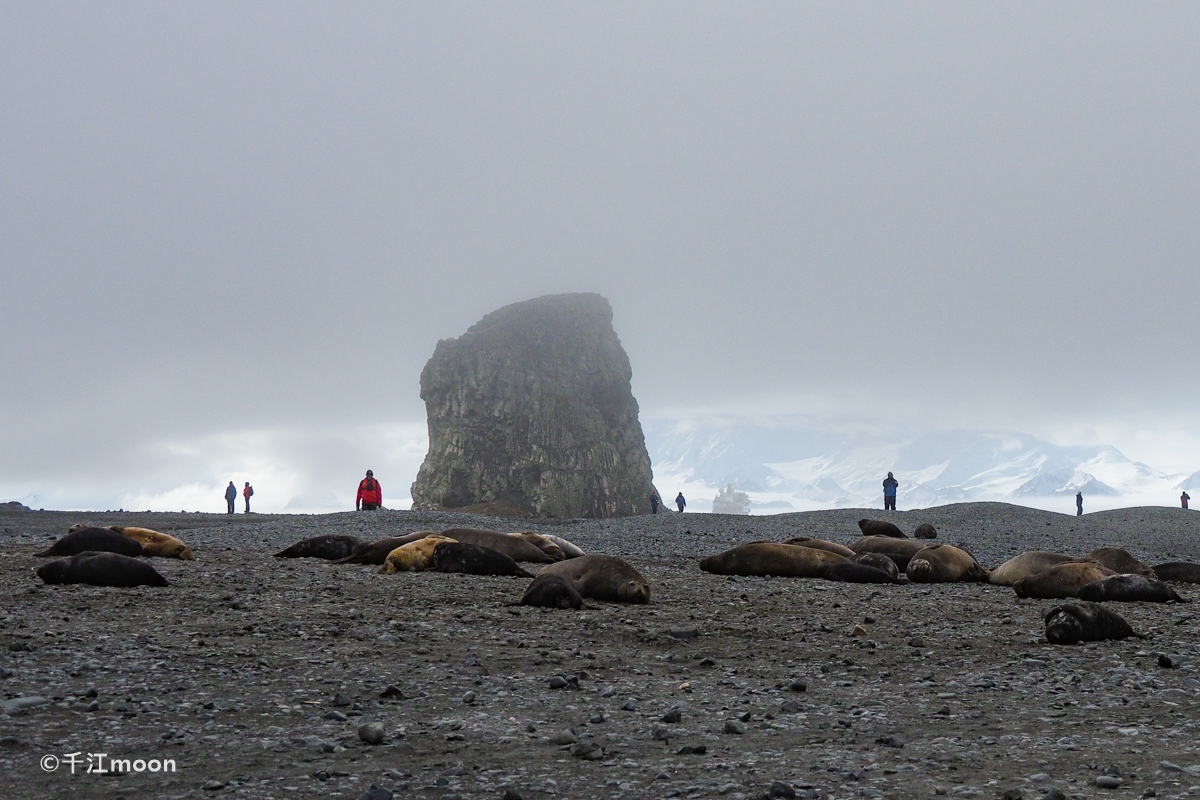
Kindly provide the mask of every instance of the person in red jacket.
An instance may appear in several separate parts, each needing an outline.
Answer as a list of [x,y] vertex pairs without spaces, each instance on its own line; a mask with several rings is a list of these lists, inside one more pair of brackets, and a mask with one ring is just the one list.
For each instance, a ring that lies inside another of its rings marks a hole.
[[365,478],[360,482],[356,500],[356,511],[360,509],[364,511],[372,511],[378,509],[382,501],[382,491],[379,482],[374,479],[372,470],[367,470]]

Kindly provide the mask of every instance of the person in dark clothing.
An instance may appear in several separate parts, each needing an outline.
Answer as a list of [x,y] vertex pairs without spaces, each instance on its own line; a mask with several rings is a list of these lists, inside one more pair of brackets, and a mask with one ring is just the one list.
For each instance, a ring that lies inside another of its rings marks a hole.
[[683,492],[679,492],[675,500],[679,513],[683,513],[686,505],[686,501],[682,493]]
[[[650,502],[652,510],[652,514],[656,514],[661,501],[656,491],[652,490],[650,497]],[[1186,501],[1185,506],[1186,508]]]
[[382,493],[381,486],[378,481],[374,479],[372,470],[367,470],[365,478],[360,482],[356,500],[356,512],[360,507],[364,511],[373,511],[378,509],[382,502]]
[[225,498],[227,502],[227,513],[231,514],[235,514],[235,505],[238,492],[233,481],[230,481],[225,493]]
[[1083,498],[1081,492],[1077,492],[1076,499],[1077,512],[1077,516],[1082,516],[1083,512]]
[[898,486],[898,482],[894,477],[892,472],[888,472],[887,477],[883,482],[885,510],[896,510],[896,499]]
[[1183,491],[1180,498],[1182,507],[1185,510],[1189,508],[1189,505],[1188,505],[1190,498],[1186,491]]
[[245,482],[243,493],[245,504],[245,513],[250,513],[249,502],[250,498],[254,493],[253,487],[247,482]]

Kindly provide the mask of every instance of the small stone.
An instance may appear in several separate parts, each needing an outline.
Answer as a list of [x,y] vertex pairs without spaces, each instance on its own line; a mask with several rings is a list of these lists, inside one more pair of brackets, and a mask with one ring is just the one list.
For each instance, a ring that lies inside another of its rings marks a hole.
[[476,696],[474,692],[467,691],[462,697],[462,703],[470,705],[476,702]]
[[848,636],[853,637],[861,637],[867,635],[867,630],[861,624],[857,624],[849,631]]
[[894,735],[890,735],[886,737],[880,737],[875,740],[875,743],[885,746],[895,748],[904,748],[904,743],[901,739]]
[[223,782],[213,780],[209,780],[203,784],[201,788],[206,791],[216,791],[222,789],[227,785]]
[[604,757],[603,749],[599,744],[593,741],[584,741],[576,744],[572,750],[572,755],[583,760],[600,760]]
[[616,692],[613,686],[605,686],[597,695],[602,698],[606,698],[614,696]]
[[49,704],[50,701],[46,698],[38,696],[24,696],[11,699],[0,703],[0,713],[8,715],[19,715],[32,708]]
[[1175,664],[1169,656],[1165,654],[1159,654],[1157,658],[1157,662],[1160,667],[1168,669],[1174,668]]
[[[706,752],[706,745],[697,745],[695,746],[685,746],[680,748],[676,753],[678,755],[704,755]],[[665,779],[665,775],[660,772],[660,779]]]
[[1024,800],[1024,792],[1019,788],[1013,788],[1004,792],[1002,796],[1002,800]]
[[783,713],[790,714],[798,713],[801,709],[800,704],[793,700],[787,700],[782,703],[780,708]]
[[97,712],[100,708],[100,704],[98,700],[94,700],[85,708],[85,712]]
[[918,637],[910,638],[908,642],[909,646],[916,648],[923,648],[924,644],[922,639]]
[[523,800],[522,796],[514,789],[509,788],[505,792],[503,800]]
[[574,744],[578,741],[577,737],[573,731],[568,729],[555,734],[551,739],[551,743],[558,746],[562,746]]
[[359,798],[359,800],[393,800],[394,795],[393,792],[385,788],[380,787],[376,785],[372,785],[370,789]]
[[671,735],[669,730],[667,728],[660,726],[655,726],[652,731],[652,738],[657,741],[669,741]]
[[699,667],[714,667],[717,663],[712,657],[707,657],[702,659],[699,663]]
[[555,676],[550,679],[548,684],[550,689],[559,689],[566,688],[569,684],[566,678],[562,676]]
[[402,692],[400,688],[394,685],[389,685],[379,694],[380,698],[402,700],[407,699],[406,695]]
[[804,692],[807,690],[808,686],[807,682],[801,678],[796,678],[791,681],[789,685],[789,689],[794,692]]
[[679,709],[672,709],[662,716],[661,721],[670,724],[678,724],[681,720],[681,713]]
[[1180,766],[1169,761],[1164,760],[1159,762],[1159,768],[1164,771],[1173,772],[1183,772],[1183,768]]
[[769,797],[774,798],[783,798],[786,800],[795,800],[796,793],[790,785],[782,781],[773,781],[770,785],[768,793]]
[[376,745],[380,744],[384,741],[385,735],[384,727],[381,723],[375,722],[371,722],[360,726],[358,730],[358,736],[364,742],[370,745]]
[[1052,787],[1043,793],[1042,800],[1067,800],[1066,795],[1061,790]]
[[1122,783],[1121,779],[1117,777],[1109,775],[1100,775],[1095,778],[1096,787],[1111,789],[1119,788]]
[[94,698],[98,697],[98,690],[94,687],[89,687],[83,695],[84,698]]
[[324,719],[341,722],[347,721],[348,717],[344,714],[335,710],[329,710],[323,717]]
[[671,638],[683,640],[692,639],[699,636],[699,631],[695,628],[673,628],[668,630],[668,634]]
[[945,716],[951,714],[951,707],[947,704],[939,708],[934,714]]
[[605,722],[606,718],[602,712],[596,714],[589,718],[589,723],[594,724],[601,724]]
[[630,698],[621,706],[621,710],[631,712],[636,710],[636,698]]
[[733,719],[727,719],[724,724],[724,733],[729,734],[740,735],[745,733],[745,726],[740,721]]
[[339,707],[343,707],[351,705],[351,700],[339,693],[333,698],[332,705]]

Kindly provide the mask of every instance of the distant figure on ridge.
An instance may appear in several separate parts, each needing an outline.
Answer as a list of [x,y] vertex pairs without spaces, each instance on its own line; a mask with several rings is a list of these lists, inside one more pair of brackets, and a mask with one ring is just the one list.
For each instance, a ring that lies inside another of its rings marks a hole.
[[250,513],[249,502],[251,497],[254,493],[253,487],[247,482],[245,482],[243,493],[245,504],[245,513]]
[[231,514],[235,514],[235,505],[238,492],[233,481],[231,480],[225,492],[225,498],[227,502],[227,513]]
[[683,492],[679,492],[675,500],[679,512],[683,513],[686,505],[686,501],[682,493]]
[[896,500],[898,485],[898,481],[894,478],[893,473],[889,471],[883,483],[885,510],[896,510]]
[[1185,490],[1183,491],[1180,498],[1182,507],[1185,510],[1189,508],[1188,501],[1189,503],[1190,497]]
[[[652,514],[656,514],[661,501],[656,491],[652,490],[650,497],[650,502],[652,510]],[[1186,509],[1186,499],[1183,503]]]
[[1081,491],[1077,492],[1076,499],[1077,512],[1077,516],[1082,516],[1083,512],[1083,499]]
[[373,511],[378,509],[382,501],[382,491],[379,482],[373,478],[373,470],[367,470],[365,478],[360,482],[356,500],[356,511],[360,509],[364,511]]

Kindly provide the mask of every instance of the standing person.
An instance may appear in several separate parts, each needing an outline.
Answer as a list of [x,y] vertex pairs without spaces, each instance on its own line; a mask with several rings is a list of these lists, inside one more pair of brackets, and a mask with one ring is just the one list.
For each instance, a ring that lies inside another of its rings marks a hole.
[[896,500],[898,485],[898,481],[894,478],[893,473],[889,471],[882,484],[884,493],[885,510],[896,510]]
[[238,493],[233,481],[231,480],[225,492],[225,498],[227,502],[227,513],[231,514],[235,514],[235,506],[237,495]]
[[679,492],[675,500],[679,513],[683,513],[686,506],[686,501],[682,493],[683,492]]
[[[656,490],[652,490],[650,497],[650,502],[652,510],[652,514],[656,514],[661,501],[657,494]],[[1185,502],[1185,508],[1186,506],[1186,500]]]
[[245,513],[250,513],[249,502],[250,498],[254,493],[253,487],[247,482],[245,482],[243,493],[245,504]]
[[1083,499],[1081,491],[1076,494],[1077,516],[1082,516],[1083,512]]
[[364,511],[372,511],[378,509],[382,501],[382,492],[380,484],[373,476],[373,471],[368,469],[365,478],[360,482],[356,500],[356,511],[360,509]]
[[1183,491],[1180,498],[1182,507],[1185,511],[1189,508],[1188,501],[1189,503],[1190,497],[1185,490]]

